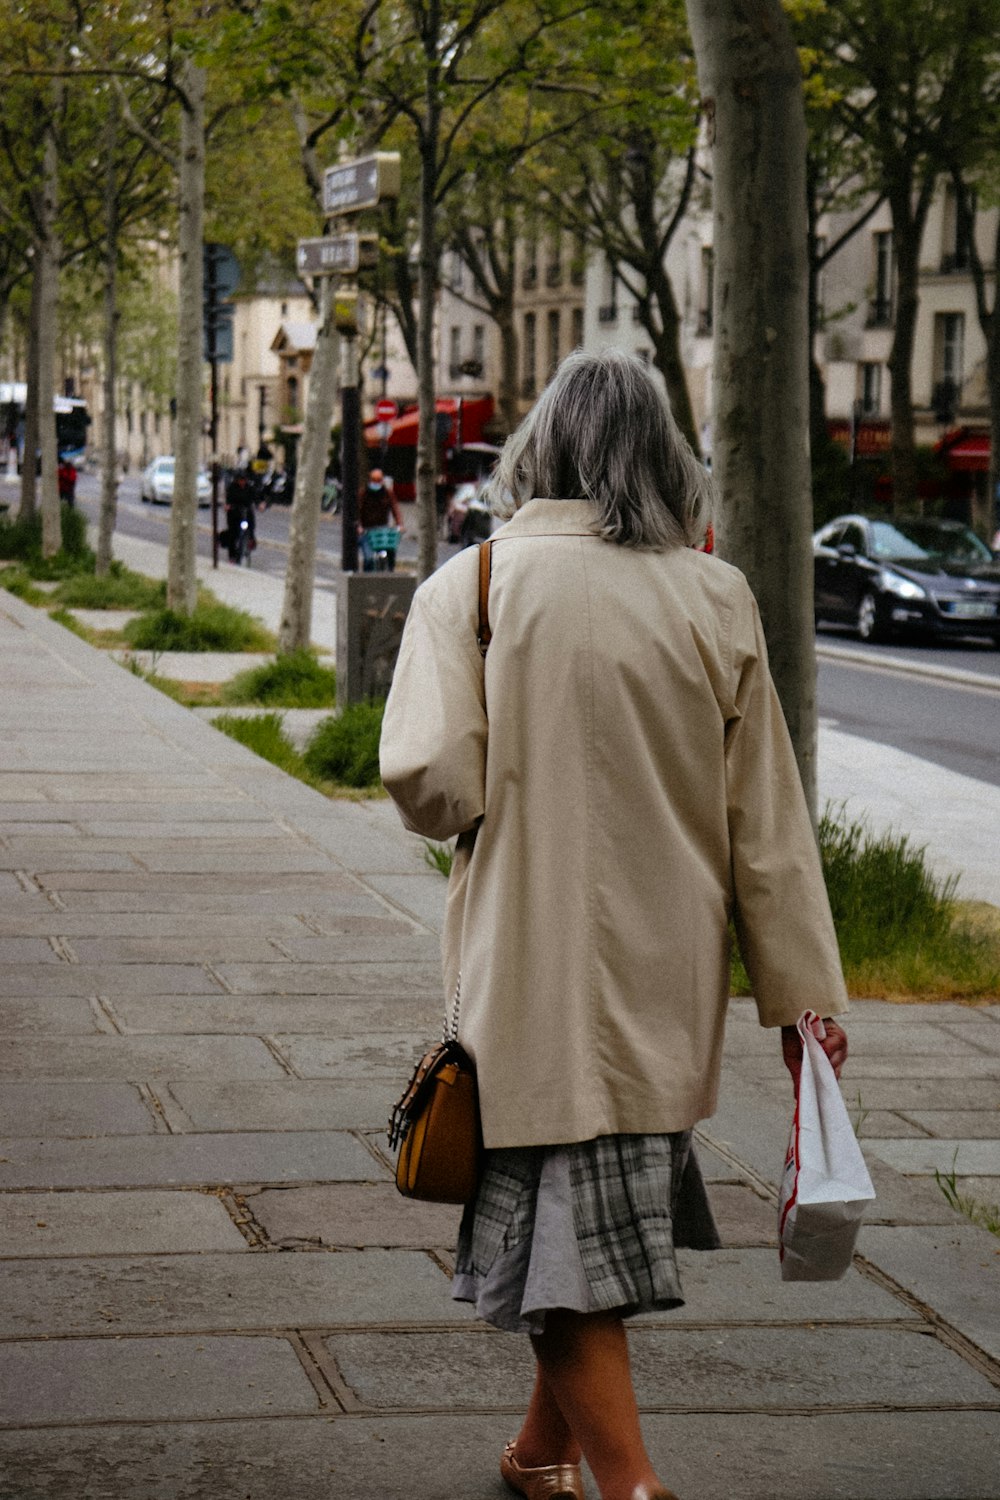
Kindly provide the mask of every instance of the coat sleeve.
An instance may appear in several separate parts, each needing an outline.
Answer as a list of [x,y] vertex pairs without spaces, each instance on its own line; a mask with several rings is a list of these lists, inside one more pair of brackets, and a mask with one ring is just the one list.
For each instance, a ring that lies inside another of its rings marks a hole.
[[734,897],[734,918],[742,956],[748,973],[762,1026],[794,1024],[806,1007],[826,1016],[847,1010],[846,990],[818,850],[787,728],[768,667],[766,645],[756,605],[745,579],[740,581],[731,632],[733,704],[726,732],[726,778]]
[[475,826],[484,813],[487,729],[483,661],[475,637],[475,624],[427,597],[426,586],[416,592],[406,624],[384,715],[380,746],[380,766],[383,782],[408,828],[428,838],[447,839]]

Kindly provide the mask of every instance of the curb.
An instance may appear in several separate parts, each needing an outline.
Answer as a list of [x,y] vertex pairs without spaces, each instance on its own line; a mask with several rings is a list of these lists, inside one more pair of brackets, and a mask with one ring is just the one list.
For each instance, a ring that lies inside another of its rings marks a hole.
[[817,658],[828,661],[854,665],[963,686],[976,688],[982,691],[1000,693],[1000,677],[993,677],[956,668],[950,668],[930,663],[922,663],[891,656],[873,656],[860,648],[842,648],[823,645],[817,642],[815,650]]

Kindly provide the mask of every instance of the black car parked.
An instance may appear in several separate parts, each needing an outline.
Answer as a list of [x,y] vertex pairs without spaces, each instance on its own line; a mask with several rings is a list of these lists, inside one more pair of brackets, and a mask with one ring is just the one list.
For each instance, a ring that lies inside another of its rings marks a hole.
[[1000,647],[1000,562],[974,532],[958,522],[925,518],[878,519],[847,514],[828,523],[814,534],[815,578],[815,612],[817,620],[853,624],[862,640],[879,641],[894,634],[915,633],[939,636],[987,635]]

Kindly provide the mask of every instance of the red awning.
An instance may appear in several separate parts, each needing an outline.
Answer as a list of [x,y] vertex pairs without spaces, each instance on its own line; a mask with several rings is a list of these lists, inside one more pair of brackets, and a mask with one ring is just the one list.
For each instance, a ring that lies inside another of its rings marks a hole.
[[[482,440],[484,427],[493,416],[495,407],[491,396],[465,398],[437,397],[436,410],[439,427],[438,439],[449,445],[461,441],[465,443]],[[365,439],[368,446],[416,447],[419,424],[417,407],[411,407],[389,423],[383,424],[371,420],[365,423]],[[459,415],[460,411],[462,432],[458,433]],[[382,433],[387,426],[388,432],[384,438]]]
[[990,436],[988,432],[976,432],[965,428],[945,435],[935,446],[935,451],[943,455],[951,472],[988,472],[990,460]]

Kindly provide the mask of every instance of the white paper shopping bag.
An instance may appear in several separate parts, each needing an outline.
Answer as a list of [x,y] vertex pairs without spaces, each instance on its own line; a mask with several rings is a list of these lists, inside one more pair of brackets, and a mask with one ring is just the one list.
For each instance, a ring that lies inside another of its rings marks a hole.
[[813,1011],[805,1011],[796,1025],[804,1047],[794,1116],[779,1198],[779,1247],[782,1281],[838,1280],[849,1268],[866,1203],[875,1198],[873,1186],[844,1104],[833,1068],[818,1042],[826,1035],[821,1020]]

